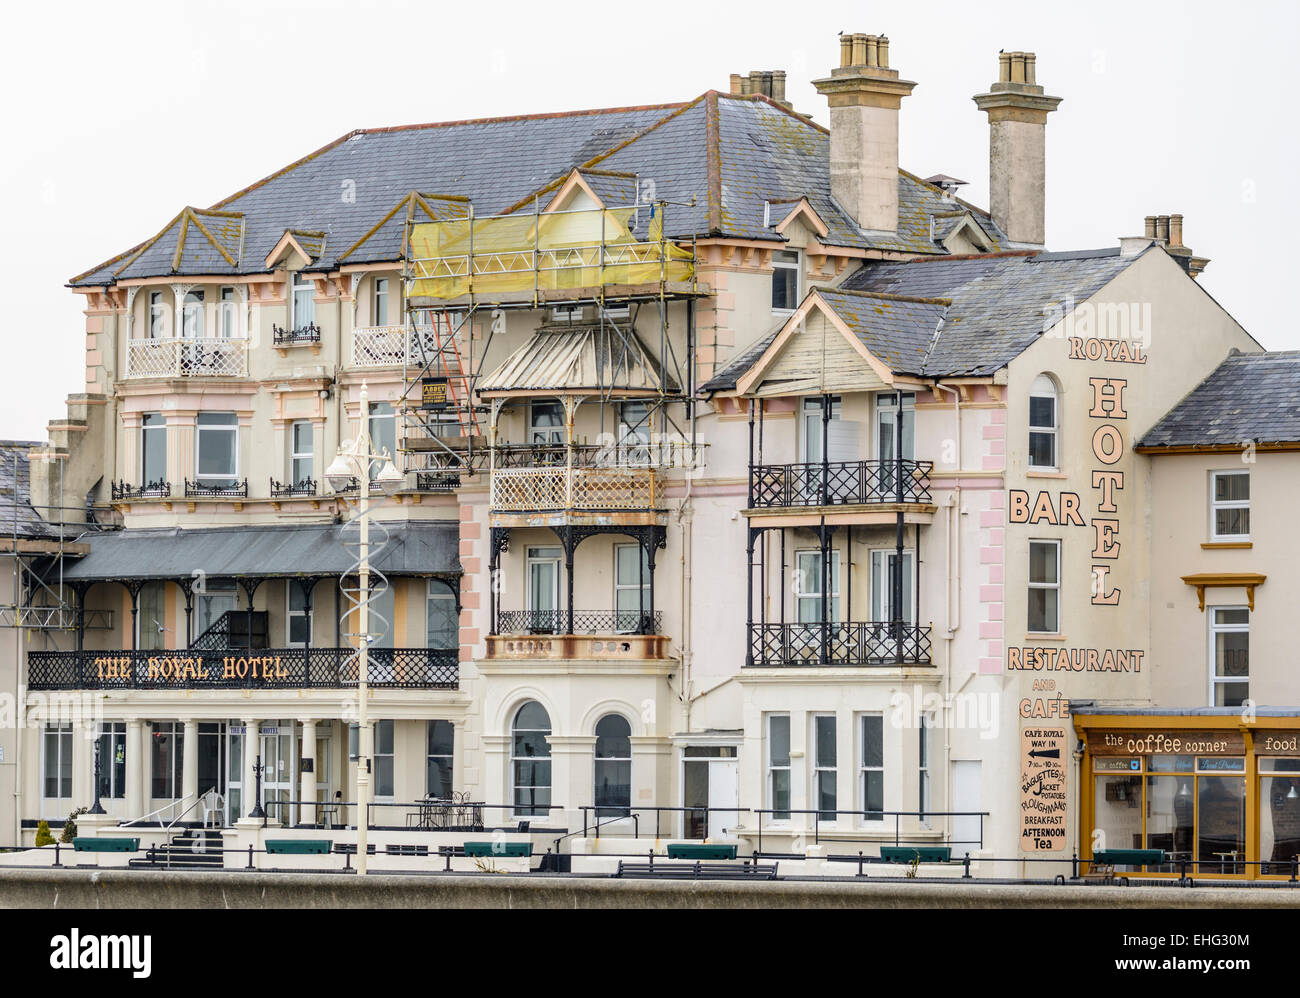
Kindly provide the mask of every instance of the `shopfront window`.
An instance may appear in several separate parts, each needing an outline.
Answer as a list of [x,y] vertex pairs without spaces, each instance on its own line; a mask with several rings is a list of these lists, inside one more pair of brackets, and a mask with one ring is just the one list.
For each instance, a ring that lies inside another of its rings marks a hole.
[[1259,758],[1259,795],[1260,861],[1265,864],[1261,869],[1262,874],[1279,874],[1290,876],[1292,863],[1300,853],[1300,756],[1290,757]]

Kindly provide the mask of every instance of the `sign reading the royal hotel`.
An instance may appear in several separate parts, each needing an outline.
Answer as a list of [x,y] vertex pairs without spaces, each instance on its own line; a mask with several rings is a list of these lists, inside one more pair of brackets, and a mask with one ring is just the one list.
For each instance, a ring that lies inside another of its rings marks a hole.
[[[289,672],[283,668],[280,656],[224,656],[218,670],[212,660],[200,657],[175,655],[150,657],[145,660],[145,680],[152,682],[227,681],[248,679],[267,681],[289,679]],[[93,663],[100,680],[128,680],[133,678],[132,670],[133,660],[127,656],[103,656],[94,658]]]

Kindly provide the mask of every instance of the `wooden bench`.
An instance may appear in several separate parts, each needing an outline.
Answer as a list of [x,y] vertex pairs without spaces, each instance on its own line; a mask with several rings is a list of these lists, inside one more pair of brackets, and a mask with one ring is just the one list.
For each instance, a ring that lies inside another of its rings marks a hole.
[[711,860],[734,860],[737,856],[737,844],[672,843],[667,846],[668,859]]
[[1168,862],[1166,851],[1162,849],[1131,849],[1109,849],[1095,851],[1090,862],[1090,870],[1082,878],[1085,882],[1110,884],[1116,881],[1115,866],[1154,866],[1163,865]]
[[319,854],[330,854],[332,847],[332,840],[316,839],[268,839],[265,843],[265,850],[267,854],[292,854],[296,855]]
[[946,863],[951,861],[951,848],[947,846],[921,846],[917,847],[881,846],[880,851],[880,857],[882,861],[890,863],[911,864],[915,862],[936,863]]
[[763,865],[745,861],[741,863],[715,862],[699,862],[684,864],[620,861],[615,878],[650,878],[704,880],[776,880],[778,864]]
[[73,842],[75,852],[139,852],[139,838],[116,838],[74,837]]
[[531,857],[533,853],[531,841],[491,842],[470,842],[466,841],[463,848],[463,855],[467,857],[505,858],[526,857]]

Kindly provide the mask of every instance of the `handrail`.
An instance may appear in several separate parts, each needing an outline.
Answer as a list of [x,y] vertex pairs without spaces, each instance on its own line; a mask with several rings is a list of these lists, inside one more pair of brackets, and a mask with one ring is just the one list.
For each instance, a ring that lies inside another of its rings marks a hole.
[[[118,827],[127,827],[146,820],[165,811],[176,807],[184,802],[189,797],[182,797],[173,800],[167,804],[152,811],[144,815],[126,822],[119,823]],[[198,803],[202,796],[201,794],[196,794],[194,804]],[[169,830],[178,818],[165,827]],[[161,818],[158,824],[162,827]],[[191,803],[190,807],[195,806]]]
[[[179,814],[166,826],[165,831],[170,842],[171,831],[180,820],[193,809],[201,804],[203,800],[208,794],[217,792],[215,785],[202,793],[197,793],[194,801]],[[170,869],[172,851],[169,849],[167,853],[166,865]]]

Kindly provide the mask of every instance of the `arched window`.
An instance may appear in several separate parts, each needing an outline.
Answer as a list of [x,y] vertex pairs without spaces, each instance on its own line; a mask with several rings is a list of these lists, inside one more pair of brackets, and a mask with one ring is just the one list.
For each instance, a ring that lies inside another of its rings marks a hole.
[[593,801],[597,818],[627,816],[630,812],[631,786],[631,729],[628,721],[619,714],[609,714],[601,718],[596,725],[595,768]]
[[1028,464],[1030,468],[1056,470],[1058,461],[1057,437],[1059,425],[1058,418],[1058,394],[1055,382],[1047,374],[1040,374],[1031,385],[1029,396],[1029,457]]
[[547,736],[551,733],[550,719],[545,709],[536,701],[528,701],[520,707],[513,720],[511,754],[515,813],[520,816],[539,815],[548,815],[551,799],[551,752]]

